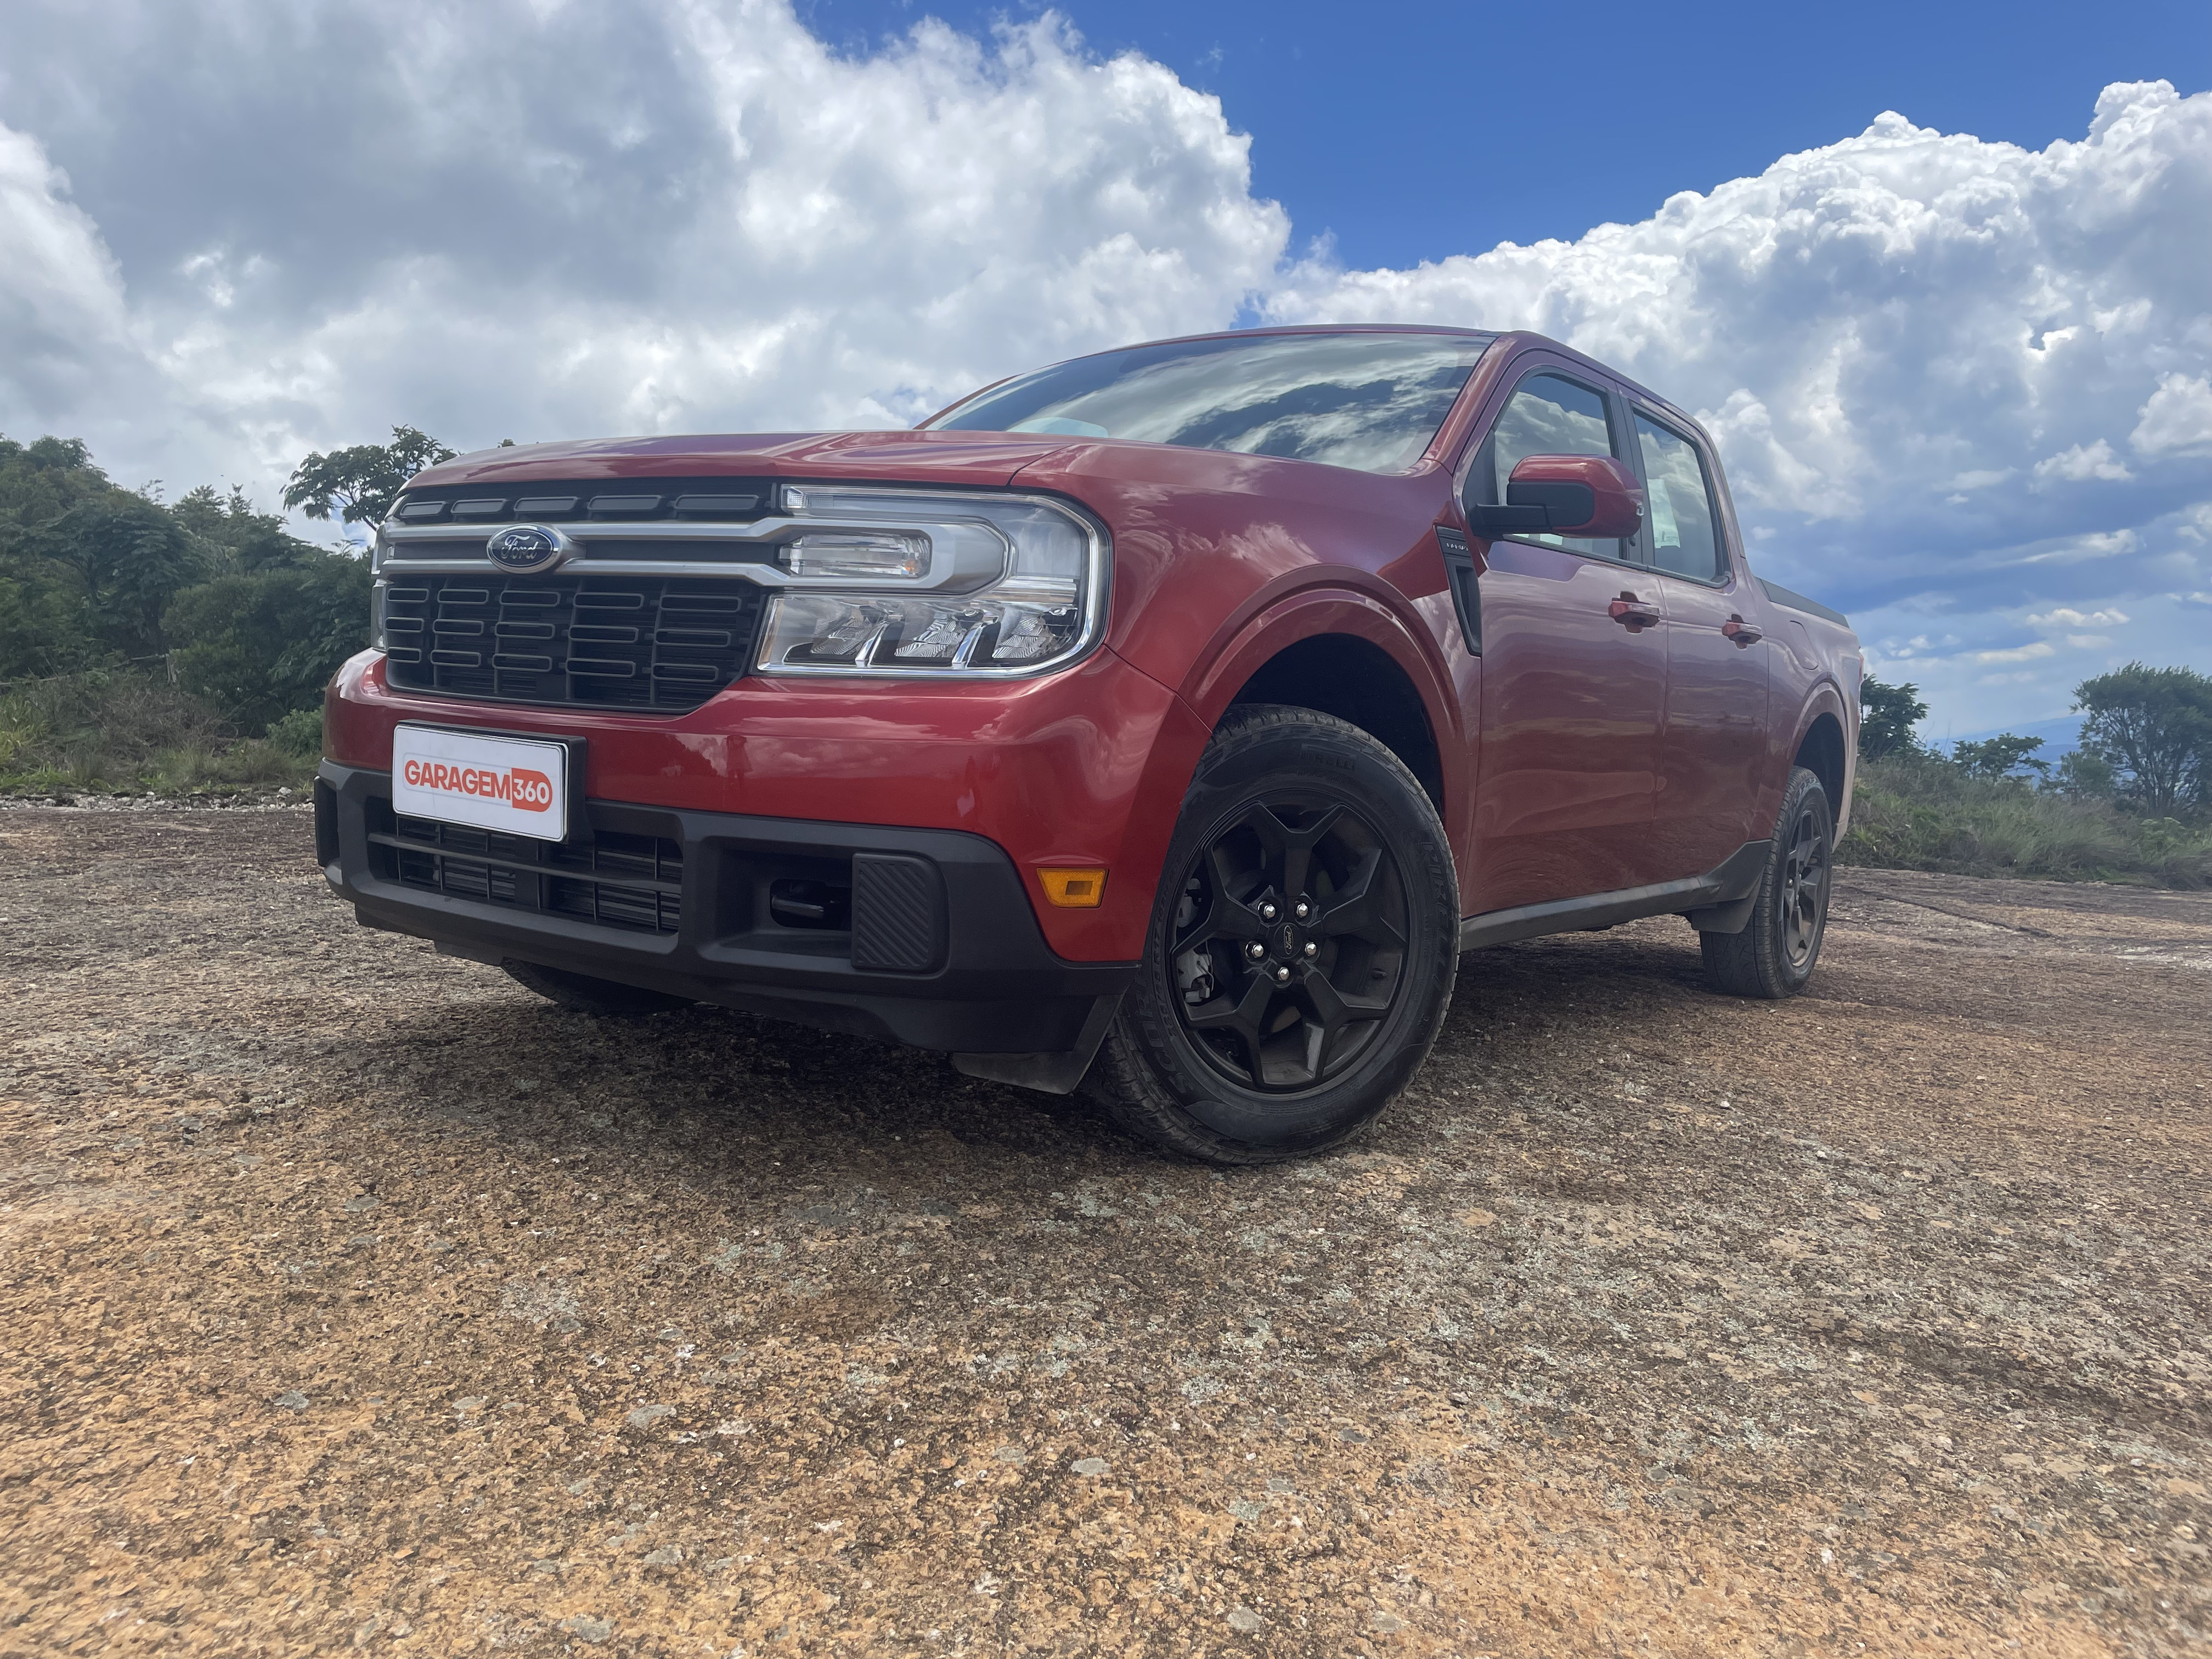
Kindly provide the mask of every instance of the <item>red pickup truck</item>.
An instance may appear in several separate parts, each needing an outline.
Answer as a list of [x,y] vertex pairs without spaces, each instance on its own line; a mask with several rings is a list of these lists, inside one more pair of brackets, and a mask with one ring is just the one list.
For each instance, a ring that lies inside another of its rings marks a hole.
[[1421,1065],[1468,949],[1666,913],[1688,918],[1717,989],[1760,998],[1794,993],[1816,963],[1856,748],[1860,651],[1844,617],[1752,574],[1711,439],[1683,411],[1546,337],[1443,328],[1331,327],[1238,331],[1111,350],[988,386],[910,431],[631,439],[503,449],[461,458],[412,479],[375,540],[374,643],[333,680],[316,803],[319,862],[364,924],[427,938],[573,1008],[624,1015],[704,1002],[945,1051],[964,1073],[1062,1093],[1086,1085],[1129,1127],[1172,1150],[1227,1163],[1308,1156],[1364,1129]]

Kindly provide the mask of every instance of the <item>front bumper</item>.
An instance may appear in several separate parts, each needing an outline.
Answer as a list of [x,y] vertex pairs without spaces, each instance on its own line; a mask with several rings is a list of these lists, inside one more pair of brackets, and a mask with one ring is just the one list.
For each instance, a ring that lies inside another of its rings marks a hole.
[[[1073,1086],[1134,971],[1133,963],[1069,962],[1048,947],[1014,863],[994,842],[965,831],[812,821],[588,800],[588,837],[552,851],[527,839],[394,818],[388,771],[324,762],[315,787],[317,856],[328,882],[365,925],[433,939],[452,955],[538,963],[784,1019],[960,1054],[964,1070],[1048,1088]],[[773,908],[779,883],[808,883],[807,893],[842,890],[848,925],[787,926]]]
[[[1022,875],[1031,919],[1053,955],[1081,963],[1127,963],[1143,954],[1158,870],[1209,726],[1172,693],[1103,647],[1063,672],[988,684],[938,679],[909,685],[752,675],[691,712],[672,717],[435,696],[392,689],[380,653],[364,652],[341,668],[325,699],[325,755],[341,765],[389,772],[394,726],[404,720],[586,743],[583,786],[589,799],[672,811],[850,825],[864,838],[876,824],[961,832],[1001,848]],[[1088,910],[1045,905],[1036,871],[1050,866],[1109,868],[1103,903]]]

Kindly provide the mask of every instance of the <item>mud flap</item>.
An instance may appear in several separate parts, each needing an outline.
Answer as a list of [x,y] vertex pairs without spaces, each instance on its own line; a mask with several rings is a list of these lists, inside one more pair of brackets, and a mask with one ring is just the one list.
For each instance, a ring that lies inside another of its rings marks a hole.
[[1757,904],[1758,895],[1755,891],[1745,897],[1726,903],[1694,909],[1683,913],[1689,924],[1698,932],[1723,934],[1740,933],[1748,924]]
[[1698,932],[1735,935],[1749,924],[1767,875],[1773,844],[1771,841],[1746,843],[1710,876],[1721,902],[1682,912],[1686,921]]

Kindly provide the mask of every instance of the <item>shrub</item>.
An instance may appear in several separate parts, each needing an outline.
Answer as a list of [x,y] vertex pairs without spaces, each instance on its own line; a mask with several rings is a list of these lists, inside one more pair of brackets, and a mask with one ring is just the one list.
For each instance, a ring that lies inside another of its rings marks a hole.
[[270,724],[265,735],[268,740],[282,752],[300,758],[319,761],[324,750],[323,711],[319,708],[295,709]]
[[164,622],[172,638],[190,641],[174,653],[173,659],[182,687],[219,708],[244,731],[259,731],[289,712],[319,706],[321,689],[339,664],[367,644],[370,576],[363,561],[312,552],[298,563],[247,574],[229,574],[179,592],[168,606]]
[[1916,757],[1861,760],[1850,830],[1838,848],[1838,862],[1871,866],[2069,880],[2100,879],[2195,887],[2212,883],[2212,833],[2172,819],[2137,819],[2106,803],[2030,788],[2024,780],[1981,777],[1940,758]]
[[[303,788],[312,778],[314,759],[274,740],[236,738],[216,712],[158,673],[118,668],[21,683],[0,694],[0,793],[207,793],[283,785]],[[319,746],[319,714],[312,713]],[[296,726],[286,735],[297,744]]]

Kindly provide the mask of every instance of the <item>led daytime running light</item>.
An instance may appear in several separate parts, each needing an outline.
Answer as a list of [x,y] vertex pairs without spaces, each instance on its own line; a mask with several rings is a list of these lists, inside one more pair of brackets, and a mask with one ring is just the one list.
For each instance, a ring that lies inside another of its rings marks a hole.
[[[773,674],[994,677],[1036,673],[1073,660],[1089,648],[1102,622],[1109,554],[1103,532],[1079,512],[1049,497],[810,485],[782,487],[781,502],[787,514],[821,522],[783,544],[778,558],[793,574],[822,582],[820,589],[784,589],[771,600],[756,661],[757,672]],[[901,593],[898,587],[926,580],[926,588]]]
[[809,532],[783,545],[781,560],[795,576],[815,577],[921,579],[930,572],[931,538],[923,532],[908,531],[839,530]]

